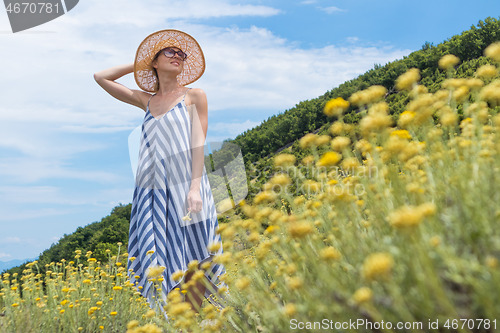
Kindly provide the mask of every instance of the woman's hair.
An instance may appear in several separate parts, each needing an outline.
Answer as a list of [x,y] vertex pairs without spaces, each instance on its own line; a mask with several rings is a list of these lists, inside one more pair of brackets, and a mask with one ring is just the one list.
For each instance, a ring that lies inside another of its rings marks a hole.
[[154,91],[158,91],[159,89],[159,79],[158,74],[156,68],[153,67],[152,64],[159,56],[163,50],[163,49],[159,51],[158,51],[154,57],[151,63],[152,70],[153,74],[156,78],[156,82],[154,87]]

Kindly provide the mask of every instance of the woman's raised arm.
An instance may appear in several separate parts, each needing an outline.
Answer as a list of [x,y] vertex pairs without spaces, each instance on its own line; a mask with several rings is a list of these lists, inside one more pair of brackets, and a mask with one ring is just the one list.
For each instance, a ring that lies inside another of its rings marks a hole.
[[143,91],[129,88],[115,81],[117,79],[125,75],[133,72],[134,68],[134,63],[112,67],[101,71],[94,74],[95,81],[106,91],[111,95],[121,101],[138,107],[146,111],[146,103],[150,96],[148,93]]

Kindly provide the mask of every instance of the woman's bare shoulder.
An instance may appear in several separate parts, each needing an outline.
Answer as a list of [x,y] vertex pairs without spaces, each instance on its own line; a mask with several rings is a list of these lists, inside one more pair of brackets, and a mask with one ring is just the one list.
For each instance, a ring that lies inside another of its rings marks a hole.
[[187,96],[188,96],[191,103],[201,102],[205,101],[206,103],[206,94],[203,89],[199,88],[190,88],[187,92]]

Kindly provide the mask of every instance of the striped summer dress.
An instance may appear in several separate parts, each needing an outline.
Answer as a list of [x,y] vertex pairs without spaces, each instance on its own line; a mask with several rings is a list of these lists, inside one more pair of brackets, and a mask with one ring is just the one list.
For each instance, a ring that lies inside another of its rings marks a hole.
[[[210,252],[207,248],[208,244],[221,242],[220,235],[215,232],[218,225],[215,203],[204,165],[200,185],[200,193],[203,207],[201,211],[190,215],[191,220],[181,219],[188,213],[187,195],[189,191],[191,179],[191,134],[193,120],[184,101],[185,95],[180,102],[159,118],[153,117],[149,109],[149,100],[142,127],[138,164],[137,168],[130,223],[128,249],[129,258],[136,257],[134,261],[128,260],[128,271],[130,280],[141,294],[147,298],[151,307],[156,308],[155,300],[166,302],[166,295],[174,288],[183,283],[184,279],[180,282],[172,280],[171,275],[178,270],[186,271],[189,262],[197,259],[200,263],[210,260],[213,255],[222,253],[222,246],[215,252]],[[155,266],[164,266],[161,295],[157,292],[153,284],[147,277],[148,268]],[[223,265],[212,263],[211,268],[206,270],[205,275],[216,287],[226,284],[219,282],[219,276],[226,272]],[[205,297],[210,297],[208,288]],[[146,254],[152,250],[153,254]]]

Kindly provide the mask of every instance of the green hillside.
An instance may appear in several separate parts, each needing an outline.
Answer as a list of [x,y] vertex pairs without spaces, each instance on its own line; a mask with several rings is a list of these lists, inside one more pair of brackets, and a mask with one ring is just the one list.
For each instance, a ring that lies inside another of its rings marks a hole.
[[[314,132],[320,134],[326,133],[335,119],[327,118],[323,111],[324,106],[328,100],[337,97],[346,99],[355,92],[373,85],[383,85],[388,91],[385,100],[389,104],[390,114],[395,118],[402,112],[409,99],[408,93],[396,91],[395,84],[397,77],[411,68],[419,68],[422,78],[420,82],[428,88],[429,92],[437,91],[446,77],[446,73],[438,68],[438,60],[445,54],[453,54],[459,57],[461,62],[457,69],[456,77],[471,77],[478,67],[490,61],[482,56],[484,49],[493,42],[500,40],[500,19],[489,17],[470,29],[450,38],[439,45],[424,44],[421,50],[414,52],[400,60],[391,62],[383,66],[379,65],[356,78],[346,82],[317,98],[301,102],[292,108],[269,118],[256,127],[246,131],[227,143],[237,144],[242,150],[246,166],[247,182],[249,190],[248,198],[249,202],[275,172],[271,160],[276,153],[285,149],[298,158],[304,157],[306,152],[299,147],[298,140],[308,133]],[[76,249],[93,252],[93,257],[104,262],[107,257],[105,250],[110,248],[112,256],[117,252],[117,242],[122,242],[125,249],[127,244],[131,209],[131,204],[118,206],[112,209],[111,213],[100,221],[79,228],[72,234],[63,236],[59,241],[41,254],[38,261],[43,273],[47,264],[65,259],[70,260],[74,257]],[[351,106],[344,118],[345,123],[356,123],[360,117]],[[225,214],[218,219],[221,223],[227,222],[226,215],[230,215],[230,221],[235,215],[246,216],[238,206],[231,214]],[[26,264],[5,271],[11,274],[17,273],[21,276]]]

